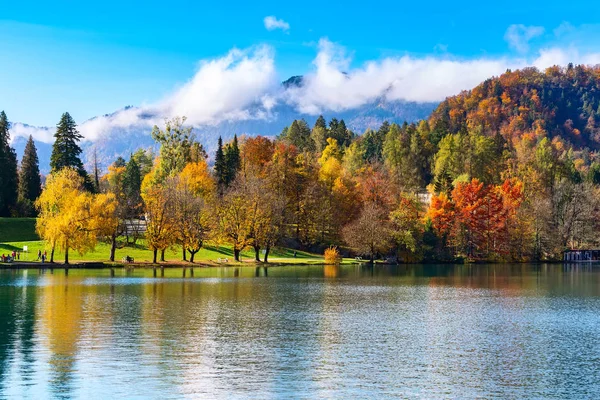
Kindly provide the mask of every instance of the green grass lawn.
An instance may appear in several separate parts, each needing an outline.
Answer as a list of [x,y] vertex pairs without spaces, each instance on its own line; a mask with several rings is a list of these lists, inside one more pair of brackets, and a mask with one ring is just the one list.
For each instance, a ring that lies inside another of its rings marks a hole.
[[[37,256],[38,250],[47,251],[49,257],[51,248],[35,234],[35,218],[0,218],[0,254],[9,254],[13,251],[21,251],[20,261],[30,261],[37,262]],[[316,254],[284,248],[275,248],[270,251],[269,263],[302,264],[323,264],[323,256]],[[228,259],[228,264],[235,265],[232,248],[227,246],[206,245],[195,257],[195,263],[216,264],[218,259]],[[151,250],[146,247],[143,240],[138,240],[137,245],[130,245],[116,249],[115,261],[119,262],[127,255],[134,258],[137,263],[151,263],[153,255]],[[110,247],[108,243],[98,242],[95,250],[82,255],[71,249],[69,253],[70,262],[108,262],[110,253]],[[182,252],[180,247],[166,250],[165,257],[166,261],[176,263],[182,261]],[[247,249],[241,253],[242,263],[254,262],[254,249]],[[54,258],[56,262],[62,262],[65,254],[57,248]],[[23,252],[25,246],[29,248],[27,252]],[[353,260],[345,260],[346,263]]]
[[[22,251],[20,261],[37,261],[38,250],[47,251],[49,258],[50,248],[42,241],[19,241],[0,243],[0,253],[8,254],[13,251]],[[298,251],[294,259],[293,250],[282,248],[276,248],[271,250],[269,257],[269,263],[323,263],[323,257],[319,255]],[[229,264],[234,264],[232,247],[207,245],[196,254],[195,263],[216,263],[218,259],[228,259]],[[142,239],[136,245],[116,249],[115,261],[120,262],[122,258],[128,255],[134,258],[136,262],[147,263],[152,263],[152,251],[146,248]],[[108,262],[110,253],[110,244],[99,242],[94,251],[81,255],[71,249],[69,253],[70,262],[85,261]],[[165,256],[166,262],[176,262],[181,261],[182,257],[181,249],[174,248],[166,251]],[[241,253],[242,262],[252,262],[254,258],[254,252],[251,248]],[[55,252],[55,262],[63,262],[65,253],[58,249]],[[23,252],[24,245],[28,247],[28,253]]]
[[0,243],[9,242],[35,241],[40,240],[39,236],[36,234],[35,229],[36,218],[0,218]]

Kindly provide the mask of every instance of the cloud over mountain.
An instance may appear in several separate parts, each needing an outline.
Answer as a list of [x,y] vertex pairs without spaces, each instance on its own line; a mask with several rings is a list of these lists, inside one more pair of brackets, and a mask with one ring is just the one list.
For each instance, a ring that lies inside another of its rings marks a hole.
[[[233,49],[222,57],[201,61],[193,77],[159,102],[125,109],[109,115],[101,116],[80,123],[79,129],[87,141],[94,141],[115,129],[125,132],[132,126],[149,128],[166,118],[185,115],[193,126],[216,126],[225,122],[273,119],[282,106],[291,107],[300,114],[316,115],[328,112],[341,112],[359,107],[375,100],[418,102],[438,102],[449,96],[470,88],[490,77],[499,75],[508,69],[536,66],[541,69],[557,64],[564,65],[568,62],[590,64],[600,63],[600,53],[579,51],[571,47],[550,47],[541,49],[534,55],[515,57],[484,57],[473,59],[460,59],[448,54],[418,57],[409,55],[373,60],[357,66],[353,65],[351,57],[343,46],[324,38],[319,41],[318,50],[309,72],[305,74],[300,84],[283,86],[276,68],[275,50],[266,44],[246,49]],[[54,128],[38,128],[16,123],[12,130],[12,136],[27,136],[31,134],[40,141],[51,142]]]

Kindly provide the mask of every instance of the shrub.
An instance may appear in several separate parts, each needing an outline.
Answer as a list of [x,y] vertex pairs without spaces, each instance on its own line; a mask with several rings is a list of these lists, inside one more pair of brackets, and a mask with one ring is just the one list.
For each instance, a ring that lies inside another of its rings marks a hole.
[[338,264],[340,263],[342,258],[341,257],[340,253],[337,247],[333,246],[331,246],[325,250],[324,254],[325,264]]

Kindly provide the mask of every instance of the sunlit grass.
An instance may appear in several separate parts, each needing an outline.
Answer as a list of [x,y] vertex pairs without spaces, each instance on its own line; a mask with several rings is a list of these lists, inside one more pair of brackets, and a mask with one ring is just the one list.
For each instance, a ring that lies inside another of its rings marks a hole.
[[[51,248],[35,234],[35,218],[0,218],[0,254],[8,255],[14,250],[22,253],[19,261],[40,262],[37,258],[38,250],[46,251],[49,260]],[[235,263],[231,246],[226,246],[209,243],[195,255],[195,263],[209,265],[237,265],[254,264],[254,250],[250,248],[245,250],[241,254],[241,263]],[[286,248],[276,247],[270,250],[269,263],[276,264],[322,264],[324,260],[322,255]],[[124,257],[129,256],[134,258],[136,263],[152,263],[153,252],[147,248],[143,239],[126,246],[124,242],[120,242],[115,254],[115,262],[119,263]],[[71,249],[69,253],[69,259],[70,263],[87,262],[108,262],[110,254],[110,243],[98,242],[95,249],[82,255]],[[182,264],[182,248],[169,248],[165,253],[165,262]],[[64,262],[64,252],[57,248],[54,255],[54,262]],[[260,259],[263,260],[264,255],[261,251]],[[354,260],[343,260],[348,264]],[[22,251],[27,245],[27,252]]]
[[[241,265],[254,263],[254,249],[247,249],[241,253],[241,264],[234,261],[232,248],[228,246],[207,245],[195,255],[195,263],[213,265]],[[321,264],[325,261],[321,255],[285,248],[273,248],[269,256],[269,263],[276,264]],[[49,259],[51,249],[44,241],[22,241],[8,242],[0,244],[0,254],[9,254],[13,251],[21,251],[21,257],[19,261],[40,262],[37,258],[38,250],[46,251]],[[151,263],[153,254],[145,246],[142,239],[135,244],[116,249],[115,260],[118,264],[126,256],[134,257],[136,263]],[[96,245],[95,250],[82,255],[73,250],[69,252],[70,263],[85,262],[109,262],[110,244],[101,242]],[[170,263],[182,263],[182,252],[180,248],[170,248],[165,253],[165,262]],[[64,253],[60,249],[56,249],[54,257],[55,262],[64,262]],[[28,252],[23,252],[24,246],[28,248]],[[347,264],[353,260],[344,260]],[[223,259],[229,259],[226,264]],[[264,256],[261,252],[261,261]]]

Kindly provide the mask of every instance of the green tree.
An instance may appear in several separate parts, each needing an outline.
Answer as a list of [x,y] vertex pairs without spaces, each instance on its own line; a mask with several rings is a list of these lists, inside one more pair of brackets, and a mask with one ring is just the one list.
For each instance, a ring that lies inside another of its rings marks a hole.
[[85,170],[82,162],[80,158],[82,151],[78,143],[83,137],[77,129],[77,125],[68,112],[64,112],[57,126],[50,163],[52,174],[68,167],[74,168],[84,181],[84,188],[89,191],[94,191],[94,186]]
[[192,131],[192,127],[188,127],[184,126],[186,119],[185,117],[177,117],[165,121],[165,128],[161,129],[157,126],[153,126],[152,135],[153,139],[161,145],[159,152],[160,158],[159,173],[162,178],[175,175],[182,171],[186,164],[191,160],[192,152],[192,148],[195,141]]
[[237,135],[234,135],[232,142],[228,144],[225,148],[224,156],[226,169],[225,178],[225,185],[228,186],[235,180],[237,173],[241,167],[241,156],[239,147],[238,142]]
[[224,153],[223,144],[221,136],[219,136],[218,141],[218,145],[215,157],[215,162],[214,167],[216,178],[217,183],[219,188],[219,193],[222,194],[223,190],[226,186],[227,178],[227,167]]
[[24,154],[21,163],[18,194],[21,211],[25,216],[31,216],[35,214],[34,204],[41,193],[41,180],[39,168],[39,162],[34,141],[31,134],[24,150]]
[[127,214],[130,219],[136,217],[142,212],[143,206],[141,195],[141,184],[142,180],[140,168],[134,157],[132,156],[125,166],[125,170],[123,178],[123,190],[127,205]]
[[315,144],[311,137],[311,131],[306,121],[302,120],[294,120],[288,129],[284,131],[284,135],[280,138],[295,146],[301,151],[313,151],[315,148]]
[[[327,129],[327,126],[325,118],[324,119],[323,115],[320,115],[317,119],[313,128],[315,128],[319,127],[325,129]],[[599,106],[599,112],[598,112],[600,115],[600,108]]]
[[139,149],[131,155],[131,160],[132,158],[140,169],[140,175],[142,178],[152,170],[154,158],[154,154],[151,150]]
[[9,135],[10,124],[4,111],[0,112],[0,166],[2,167],[0,171],[0,216],[9,216],[11,212],[15,207],[17,203],[17,188],[18,184],[17,167],[17,159],[15,150],[10,145],[10,133]]

